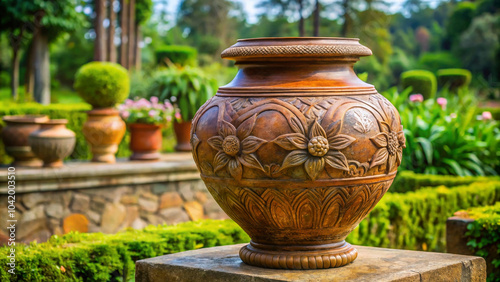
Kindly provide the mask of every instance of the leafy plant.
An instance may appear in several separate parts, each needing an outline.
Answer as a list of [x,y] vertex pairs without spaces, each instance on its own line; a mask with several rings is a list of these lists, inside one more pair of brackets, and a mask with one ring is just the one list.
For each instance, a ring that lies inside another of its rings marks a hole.
[[149,101],[143,98],[135,101],[128,99],[125,102],[125,103],[119,106],[120,115],[126,123],[137,123],[163,125],[167,128],[170,127],[174,110],[173,106],[168,100],[163,103],[159,103],[158,97],[151,97]]
[[441,87],[446,87],[453,91],[459,88],[468,87],[470,83],[472,75],[470,71],[465,69],[440,69],[437,73],[438,81]]
[[191,66],[195,65],[197,56],[197,51],[195,48],[188,46],[166,45],[167,46],[162,46],[156,49],[155,53],[158,65],[159,64],[167,62],[167,65],[172,64],[179,66]]
[[91,62],[81,67],[76,74],[74,88],[84,100],[95,108],[112,107],[126,99],[128,95],[130,87],[129,78],[127,70],[121,66],[115,63],[101,62]]
[[192,120],[198,109],[209,99],[214,95],[217,88],[217,81],[207,78],[199,68],[183,68],[171,67],[164,70],[160,71],[153,75],[149,89],[148,95],[157,97],[161,100],[169,99],[180,112],[183,121],[187,121]]

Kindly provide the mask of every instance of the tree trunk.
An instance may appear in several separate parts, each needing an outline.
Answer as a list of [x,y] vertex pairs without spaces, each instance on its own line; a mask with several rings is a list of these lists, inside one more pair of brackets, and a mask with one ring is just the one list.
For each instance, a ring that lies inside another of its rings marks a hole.
[[135,0],[129,0],[129,39],[128,62],[129,66],[129,70],[134,70],[135,68],[135,60],[134,56],[135,52],[135,46],[133,46],[137,43],[135,39],[135,25],[136,27],[135,18]]
[[128,0],[121,0],[120,3],[120,22],[121,34],[120,57],[120,64],[124,67],[128,69],[128,25],[129,27],[128,18],[128,11],[129,13],[128,4]]
[[347,35],[350,23],[349,6],[349,0],[342,0],[342,6],[343,12],[344,22],[342,26],[341,35],[343,37],[347,37]]
[[25,77],[25,95],[24,99],[28,101],[32,101],[33,100],[34,88],[34,59],[35,55],[34,54],[33,39],[30,43],[28,48],[27,61]]
[[18,101],[18,95],[19,75],[19,46],[17,46],[13,48],[12,66],[11,83],[11,94],[14,101]]
[[50,104],[51,99],[50,94],[50,79],[49,56],[49,52],[48,39],[46,35],[39,31],[35,33],[33,40],[34,56],[34,97],[36,102],[43,104]]
[[305,35],[304,26],[303,9],[304,9],[303,4],[303,0],[299,0],[298,2],[299,6],[299,14],[300,18],[299,23],[299,36],[302,37]]
[[94,29],[96,34],[96,37],[94,47],[94,61],[106,61],[105,30],[103,23],[106,13],[105,0],[95,0],[95,8],[96,16],[94,25]]
[[318,37],[319,35],[320,17],[320,7],[319,0],[316,0],[315,4],[314,17],[314,27],[313,36]]
[[136,37],[136,43],[134,44],[135,48],[135,55],[134,53],[135,59],[135,69],[137,70],[141,70],[142,64],[141,66],[142,61],[141,54],[141,49],[139,45],[139,44],[142,40],[142,34],[140,28],[140,27],[137,23],[136,26],[136,33],[135,31]]
[[116,62],[117,58],[116,50],[116,46],[114,45],[114,41],[116,25],[116,14],[114,10],[114,0],[110,0],[109,13],[109,19],[110,23],[108,31],[108,45],[107,43],[108,51],[108,58],[110,62]]

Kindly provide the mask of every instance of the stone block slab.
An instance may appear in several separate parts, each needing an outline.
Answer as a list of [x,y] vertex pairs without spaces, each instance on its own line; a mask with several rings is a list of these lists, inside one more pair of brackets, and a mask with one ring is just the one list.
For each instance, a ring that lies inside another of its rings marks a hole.
[[137,261],[136,266],[136,282],[174,281],[209,281],[220,282],[225,281],[238,282],[299,281],[486,281],[486,267],[484,259],[479,257],[440,253],[425,252],[390,249],[356,246],[359,252],[358,258],[351,264],[338,268],[315,270],[281,270],[260,268],[247,265],[242,262],[238,255],[239,249],[246,244],[241,244],[188,251]]

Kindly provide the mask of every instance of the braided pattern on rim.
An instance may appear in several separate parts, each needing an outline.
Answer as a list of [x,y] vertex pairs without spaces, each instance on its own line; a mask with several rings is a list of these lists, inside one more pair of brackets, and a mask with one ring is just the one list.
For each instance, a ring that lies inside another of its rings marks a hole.
[[349,264],[357,258],[358,252],[355,248],[351,246],[344,252],[336,254],[316,255],[288,254],[280,254],[264,253],[253,251],[245,246],[240,249],[239,255],[243,262],[250,265],[268,268],[281,269],[305,270],[310,269],[323,269],[340,267]]
[[221,56],[222,58],[241,57],[254,57],[263,56],[265,57],[289,55],[305,55],[322,57],[327,56],[369,56],[373,54],[370,49],[362,45],[289,45],[287,46],[256,46],[234,47],[230,47],[222,52]]

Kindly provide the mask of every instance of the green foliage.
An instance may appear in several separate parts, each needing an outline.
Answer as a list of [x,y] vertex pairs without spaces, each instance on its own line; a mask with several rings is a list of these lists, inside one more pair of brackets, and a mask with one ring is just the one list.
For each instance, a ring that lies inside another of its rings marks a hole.
[[172,63],[178,66],[192,66],[196,65],[197,51],[195,48],[188,46],[182,46],[170,45],[168,46],[162,46],[156,49],[155,53],[156,55],[157,63],[160,64],[167,62],[167,64]]
[[136,71],[138,72],[134,72],[131,74],[130,83],[130,89],[129,98],[131,99],[148,97],[148,88],[150,83],[150,79],[144,72]]
[[10,85],[10,76],[8,72],[6,71],[0,71],[0,88],[5,87],[11,86]]
[[[74,151],[67,159],[82,159],[86,160],[91,159],[90,149],[82,132],[82,128],[87,118],[87,116],[85,112],[91,109],[90,105],[84,103],[78,104],[53,104],[44,106],[35,103],[15,104],[11,103],[5,104],[0,104],[0,117],[7,115],[43,114],[48,116],[53,119],[63,118],[68,120],[67,127],[76,133],[76,143]],[[125,137],[120,144],[117,156],[121,157],[130,156],[130,152],[128,147],[129,139],[128,131]],[[13,160],[5,152],[3,143],[0,141],[0,164],[8,164]]]
[[445,251],[446,219],[458,210],[481,206],[490,205],[500,200],[500,181],[489,181],[451,188],[441,186],[434,188],[424,188],[417,191],[402,194],[396,193],[387,193],[376,206],[373,210],[347,238],[346,241],[356,244],[390,248],[437,251]]
[[198,109],[209,99],[214,95],[217,88],[217,82],[212,79],[208,79],[198,68],[183,68],[171,67],[156,73],[152,78],[151,84],[148,92],[150,96],[158,97],[161,101],[168,99],[172,101],[175,106],[179,109],[183,120],[187,121],[192,120]]
[[435,187],[443,185],[450,188],[451,187],[466,185],[473,183],[485,182],[494,181],[500,181],[500,177],[496,176],[490,176],[486,177],[482,176],[470,176],[460,177],[448,175],[434,175],[418,174],[411,171],[399,171],[394,181],[390,188],[389,192],[398,193],[404,193],[412,191],[416,191],[421,189],[425,187]]
[[496,281],[500,280],[500,201],[494,205],[490,206],[472,208],[467,210],[469,216],[475,220],[467,226],[468,231],[465,235],[469,237],[468,246],[474,251],[476,255],[483,257],[487,261],[488,269],[487,268],[488,274],[487,281]]
[[153,11],[153,1],[151,0],[136,0],[135,5],[136,10],[135,19],[136,24],[141,25],[143,24],[150,18]]
[[74,88],[84,100],[95,108],[112,107],[126,99],[129,93],[130,84],[127,70],[119,65],[114,63],[102,62],[91,62],[81,67],[76,74]]
[[410,87],[412,87],[412,93],[418,93],[423,95],[425,99],[428,99],[434,97],[437,90],[437,84],[435,75],[431,72],[424,70],[414,70],[410,71],[406,71],[401,74],[401,84],[403,89]]
[[178,252],[202,248],[248,242],[249,238],[244,231],[231,221],[206,220],[201,222],[191,222],[170,226],[163,225],[155,226],[149,226],[142,230],[130,230],[111,235],[99,233],[71,233],[61,236],[54,235],[48,242],[39,244],[33,243],[29,245],[16,244],[16,275],[7,272],[8,268],[7,263],[10,246],[0,247],[0,281],[129,281],[133,280],[135,273],[134,261]]
[[461,63],[458,57],[449,52],[436,52],[428,53],[424,53],[419,59],[418,64],[419,68],[427,70],[431,72],[436,73],[439,69],[454,68],[461,68]]
[[455,43],[458,39],[460,35],[468,28],[475,14],[476,4],[468,1],[464,1],[457,4],[451,15],[448,20],[447,27],[446,25],[447,31],[447,35],[451,43]]
[[437,71],[437,75],[440,86],[449,88],[451,90],[455,90],[459,88],[465,88],[469,86],[471,79],[471,71],[464,69],[442,69]]

